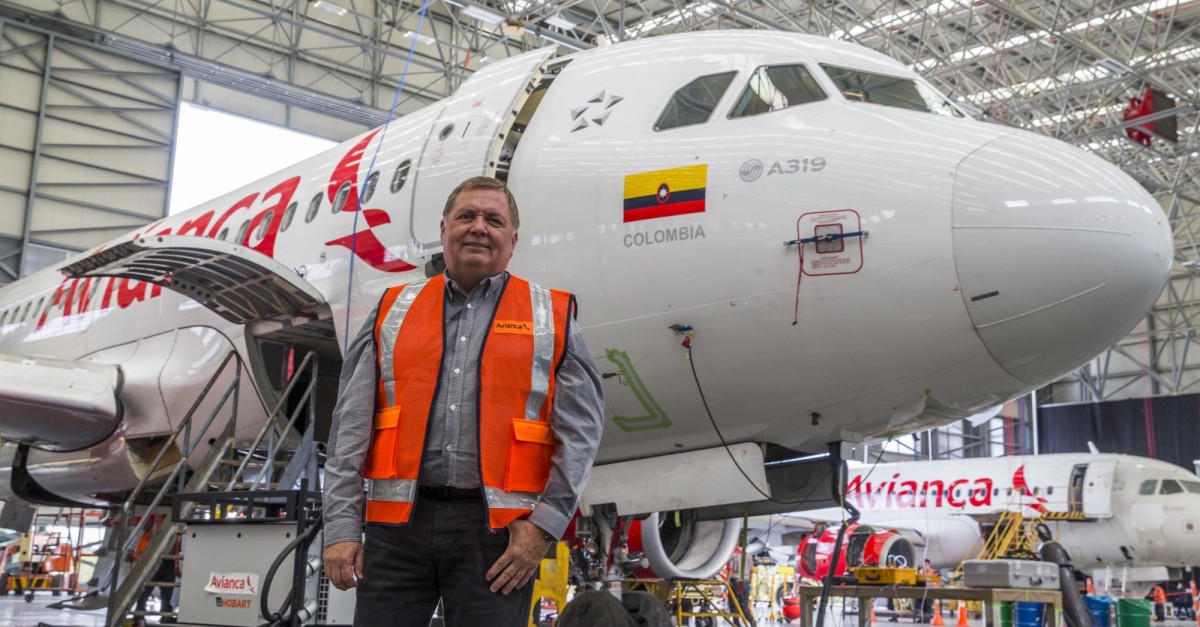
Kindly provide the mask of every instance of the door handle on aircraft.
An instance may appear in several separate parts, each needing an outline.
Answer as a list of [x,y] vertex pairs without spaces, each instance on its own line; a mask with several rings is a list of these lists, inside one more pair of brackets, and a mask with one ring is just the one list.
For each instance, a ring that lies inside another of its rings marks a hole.
[[808,243],[829,242],[843,239],[851,237],[861,237],[865,239],[869,234],[869,231],[854,231],[852,232],[824,234],[806,238],[791,240],[783,242],[784,246],[802,245]]

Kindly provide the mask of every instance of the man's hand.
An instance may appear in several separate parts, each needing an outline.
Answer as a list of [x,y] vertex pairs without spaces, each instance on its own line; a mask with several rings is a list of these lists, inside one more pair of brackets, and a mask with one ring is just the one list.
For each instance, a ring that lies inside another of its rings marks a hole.
[[338,590],[346,590],[357,586],[357,582],[363,578],[363,559],[361,543],[350,541],[332,544],[324,549],[323,556],[323,566],[329,580]]
[[516,519],[507,526],[509,533],[509,544],[506,550],[487,572],[486,579],[492,582],[491,592],[501,592],[506,595],[526,584],[536,572],[550,544],[542,529],[525,519]]

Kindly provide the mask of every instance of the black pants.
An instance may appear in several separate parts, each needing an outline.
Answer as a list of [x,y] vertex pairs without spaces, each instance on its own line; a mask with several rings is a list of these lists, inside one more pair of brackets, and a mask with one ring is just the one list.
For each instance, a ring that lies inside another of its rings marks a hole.
[[364,548],[364,578],[358,584],[354,627],[427,627],[438,601],[443,599],[446,627],[510,626],[522,627],[528,624],[533,581],[507,595],[491,592],[485,573],[508,547],[508,530],[489,532],[486,525],[486,510],[482,497],[462,500],[437,500],[422,496],[416,505],[410,526],[367,524]]

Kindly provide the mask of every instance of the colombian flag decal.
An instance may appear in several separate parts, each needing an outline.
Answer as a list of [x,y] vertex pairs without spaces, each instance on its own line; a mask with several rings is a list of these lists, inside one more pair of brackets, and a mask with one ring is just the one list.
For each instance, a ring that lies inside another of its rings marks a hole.
[[705,212],[707,164],[626,175],[624,182],[624,201],[623,222],[628,223],[649,219]]

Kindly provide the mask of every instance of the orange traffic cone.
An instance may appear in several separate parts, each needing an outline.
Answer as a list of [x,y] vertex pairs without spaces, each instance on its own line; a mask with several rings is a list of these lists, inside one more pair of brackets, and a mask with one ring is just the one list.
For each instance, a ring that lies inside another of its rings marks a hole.
[[942,615],[941,610],[940,604],[940,600],[935,601],[934,608],[934,615],[932,620],[930,624],[933,627],[944,627],[945,625]]
[[965,601],[959,600],[958,617],[956,627],[968,627],[968,621],[967,610]]
[[1086,591],[1087,595],[1094,595],[1094,587],[1092,578],[1088,577],[1086,580]]
[[870,623],[874,625],[877,621],[875,610],[872,607],[870,615]]

